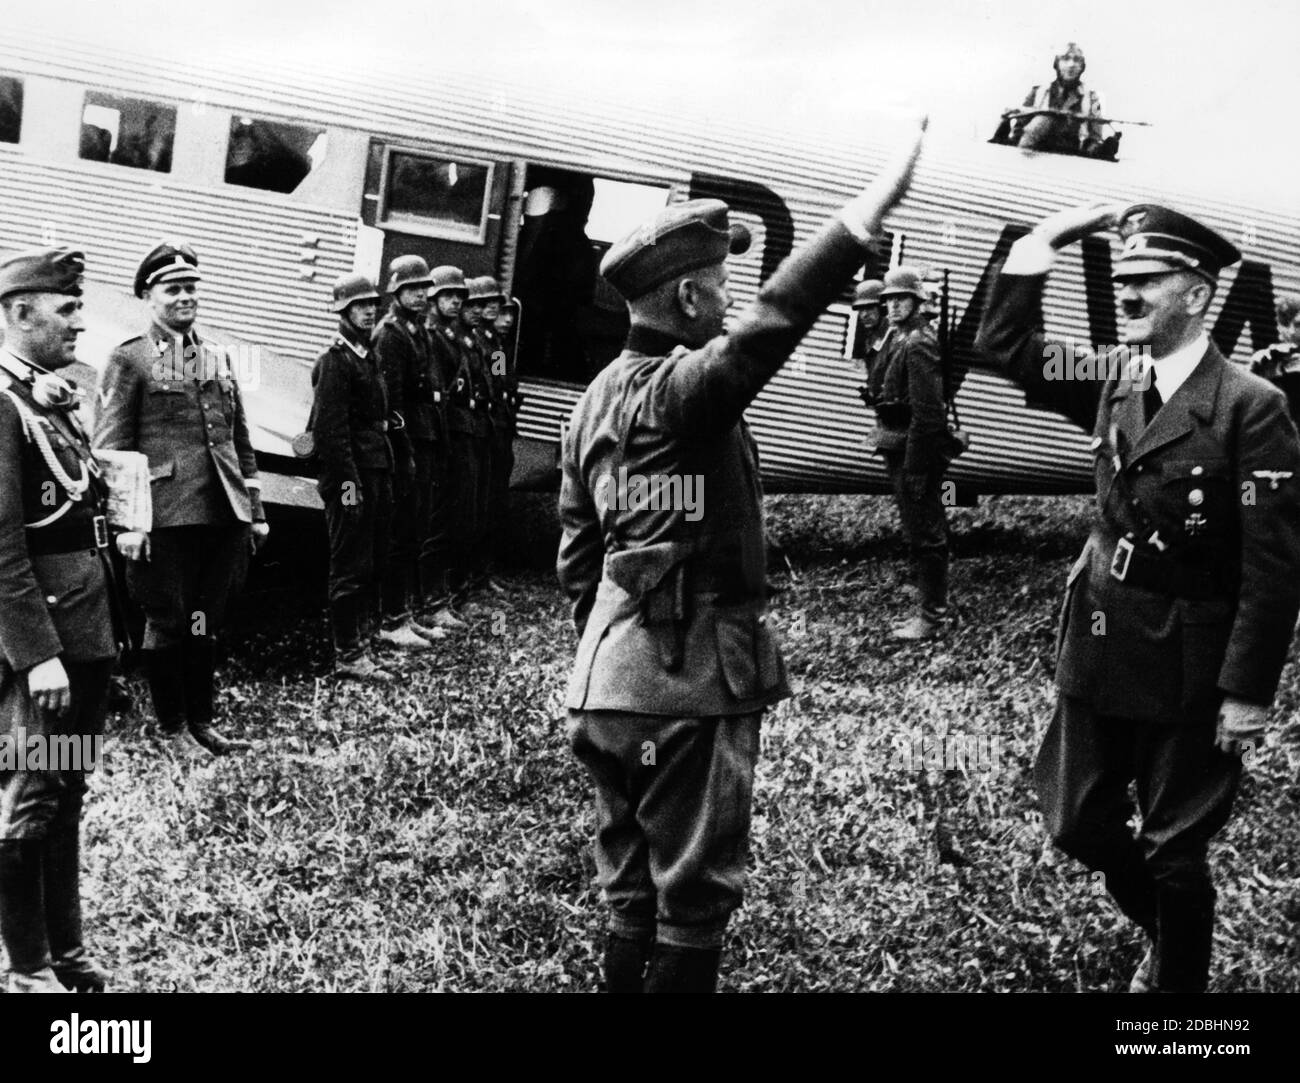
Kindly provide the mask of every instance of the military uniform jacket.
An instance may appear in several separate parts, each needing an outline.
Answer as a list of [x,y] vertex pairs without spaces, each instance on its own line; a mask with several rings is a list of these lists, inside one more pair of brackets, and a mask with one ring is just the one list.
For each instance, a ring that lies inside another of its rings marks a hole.
[[372,348],[378,356],[380,369],[388,397],[388,410],[402,419],[400,423],[394,418],[390,428],[393,450],[399,472],[405,472],[412,459],[410,440],[439,441],[442,437],[441,407],[442,389],[429,332],[420,321],[395,303],[376,328],[372,340]]
[[445,340],[456,344],[456,374],[449,385],[447,418],[449,430],[482,438],[489,435],[491,426],[489,417],[491,397],[484,357],[473,329],[462,322],[440,327]]
[[315,395],[312,413],[315,454],[319,465],[318,486],[323,499],[332,499],[348,481],[360,492],[362,471],[392,471],[393,460],[387,437],[388,404],[386,390],[375,353],[342,327],[333,342],[317,359],[312,374]]
[[[654,715],[709,716],[752,712],[789,695],[784,665],[766,615],[765,547],[758,454],[742,414],[862,262],[863,248],[836,222],[779,267],[732,332],[692,352],[660,332],[634,326],[623,354],[598,374],[576,405],[563,443],[560,515],[563,534],[557,564],[558,580],[571,601],[580,642],[566,700],[568,708],[624,710]],[[684,498],[686,481],[693,479],[696,510],[662,496],[675,477]]]
[[[1212,342],[1196,367],[1147,426],[1140,375],[1119,350],[1076,361],[1076,374],[1086,362],[1109,379],[1048,379],[1041,302],[1045,275],[1003,275],[996,281],[977,342],[1026,391],[1028,399],[1061,412],[1094,434],[1097,515],[1084,551],[1070,570],[1059,630],[1056,680],[1061,693],[1084,699],[1100,714],[1170,724],[1213,714],[1223,693],[1263,705],[1272,701],[1300,609],[1300,442],[1280,392],[1226,360]],[[1165,550],[1149,541],[1154,531]]]
[[[65,661],[96,661],[117,655],[111,612],[107,563],[91,543],[66,552],[39,552],[43,548],[58,549],[75,544],[77,538],[94,539],[94,516],[103,513],[104,493],[94,475],[78,501],[71,500],[28,432],[28,423],[9,395],[0,391],[0,664],[20,673],[57,655]],[[73,418],[65,414],[61,424],[52,420],[53,412],[27,402],[29,413],[41,427],[62,472],[76,481],[82,477],[81,464],[90,455],[89,442]],[[9,372],[0,369],[0,388],[12,387],[15,381]],[[69,540],[51,545],[56,536]]]
[[198,524],[219,524],[233,519],[246,523],[264,520],[260,496],[261,485],[239,386],[224,348],[207,345],[193,330],[180,340],[155,324],[147,333],[122,343],[112,352],[99,383],[93,439],[95,448],[139,451],[148,456],[155,529]]
[[879,427],[895,439],[876,439],[881,450],[902,450],[904,471],[909,474],[923,475],[946,466],[945,453],[948,437],[942,366],[936,336],[930,324],[918,312],[887,335],[875,360],[872,374]]
[[517,409],[517,381],[501,339],[493,327],[484,326],[475,330],[481,356],[485,359],[485,380],[491,405],[490,420],[496,429],[513,431],[514,419]]

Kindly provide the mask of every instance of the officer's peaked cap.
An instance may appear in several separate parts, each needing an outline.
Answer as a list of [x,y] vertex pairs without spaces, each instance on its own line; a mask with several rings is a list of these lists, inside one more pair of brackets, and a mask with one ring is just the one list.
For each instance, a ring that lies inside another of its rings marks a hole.
[[143,297],[152,286],[163,282],[188,280],[193,281],[202,280],[198,268],[198,257],[190,245],[177,241],[164,241],[151,250],[142,260],[137,270],[134,281],[135,296]]
[[0,261],[0,299],[14,294],[28,292],[44,292],[80,296],[85,266],[84,252],[64,247],[48,247],[21,251]]
[[1213,230],[1181,212],[1154,204],[1136,204],[1129,207],[1119,216],[1118,231],[1123,244],[1120,255],[1112,270],[1112,278],[1161,273],[1182,269],[1192,270],[1213,282],[1223,267],[1233,264],[1241,258],[1241,253],[1233,244]]
[[601,262],[600,273],[626,300],[633,301],[666,282],[691,271],[722,263],[729,254],[740,254],[748,250],[752,237],[744,225],[729,223],[729,205],[717,199],[699,199],[667,207],[610,248]]

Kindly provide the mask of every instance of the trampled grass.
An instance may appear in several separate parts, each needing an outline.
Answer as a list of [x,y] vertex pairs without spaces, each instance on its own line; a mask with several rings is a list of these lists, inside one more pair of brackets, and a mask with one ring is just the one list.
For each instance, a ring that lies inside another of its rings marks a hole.
[[[433,656],[406,662],[396,689],[333,684],[318,583],[295,557],[259,573],[246,600],[221,685],[226,728],[259,741],[256,753],[214,761],[188,740],[164,743],[146,733],[147,706],[112,722],[104,772],[96,779],[85,822],[88,940],[126,990],[585,990],[595,988],[603,910],[593,882],[589,788],[565,744],[560,699],[575,640],[550,570],[554,539],[542,497],[518,500],[517,565],[505,570],[506,594],[482,597],[469,633],[444,642]],[[906,609],[894,583],[905,563],[892,509],[880,498],[769,497],[775,613],[797,695],[767,719],[756,789],[749,901],[732,926],[722,986],[741,990],[1105,990],[1123,986],[1141,954],[1138,939],[1081,867],[1053,853],[1035,822],[1028,770],[1053,697],[1048,667],[1063,576],[1086,531],[1085,499],[1004,498],[953,513],[955,630],[944,642],[898,649],[884,635]],[[1213,851],[1221,895],[1213,984],[1224,991],[1300,989],[1300,848],[1296,772],[1274,747],[1247,774],[1234,817]],[[959,770],[906,762],[911,737],[948,733],[983,751]],[[1288,665],[1277,716],[1286,722],[1300,705],[1300,670]]]

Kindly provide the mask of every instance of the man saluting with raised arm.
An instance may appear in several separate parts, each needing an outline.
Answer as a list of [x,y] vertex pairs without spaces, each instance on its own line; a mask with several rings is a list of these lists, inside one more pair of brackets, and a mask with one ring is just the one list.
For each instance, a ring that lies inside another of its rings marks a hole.
[[[1093,432],[1097,514],[1086,547],[1069,574],[1058,640],[1058,702],[1035,769],[1047,829],[1058,846],[1104,876],[1116,905],[1148,934],[1152,945],[1129,986],[1134,990],[1203,991],[1208,981],[1215,895],[1206,857],[1209,841],[1228,819],[1241,772],[1240,752],[1259,743],[1300,608],[1300,442],[1280,391],[1224,360],[1204,324],[1220,270],[1241,258],[1234,245],[1197,221],[1166,207],[1143,203],[1126,209],[1090,207],[1054,214],[1013,246],[990,297],[977,342],[1033,400],[1058,410]],[[1055,250],[1097,229],[1117,224],[1123,247],[1113,273],[1123,318],[1123,348],[1065,366],[1043,335],[1042,293]],[[1135,839],[1130,827],[1129,781],[1135,780],[1142,827]],[[1078,371],[1098,379],[1065,379]]]
[[628,302],[631,326],[624,353],[598,375],[575,408],[562,453],[560,583],[572,601],[581,640],[567,698],[571,744],[597,786],[597,867],[611,912],[604,961],[605,986],[614,992],[685,992],[714,990],[725,926],[741,901],[747,853],[752,783],[762,710],[790,694],[777,644],[766,622],[764,530],[757,453],[742,414],[823,312],[850,282],[885,215],[907,192],[922,140],[919,129],[906,155],[777,269],[727,336],[723,326],[730,299],[725,257],[748,249],[749,232],[730,223],[725,202],[702,199],[670,207],[610,249],[600,271]]

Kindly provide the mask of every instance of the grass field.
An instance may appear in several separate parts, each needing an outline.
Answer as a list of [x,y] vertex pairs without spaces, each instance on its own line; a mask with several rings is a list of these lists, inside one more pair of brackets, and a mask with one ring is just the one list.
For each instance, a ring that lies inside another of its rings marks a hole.
[[[519,500],[518,565],[506,570],[507,594],[486,598],[470,629],[433,658],[406,663],[400,688],[383,690],[333,684],[318,583],[293,559],[262,571],[245,603],[221,690],[228,730],[260,741],[256,753],[214,761],[188,740],[166,743],[147,734],[148,707],[115,720],[86,818],[88,940],[127,990],[592,990],[604,913],[593,880],[589,791],[564,742],[560,698],[575,640],[550,570],[555,534],[543,498]],[[893,583],[905,563],[892,509],[879,498],[769,497],[774,579],[784,590],[773,603],[797,695],[766,721],[755,796],[752,871],[747,905],[733,923],[722,987],[743,990],[1106,990],[1124,985],[1140,954],[1138,939],[1081,867],[1053,853],[1037,827],[1027,773],[1052,700],[1048,663],[1062,578],[1085,533],[1089,504],[1083,499],[1004,498],[953,513],[955,629],[941,644],[896,649],[883,634],[905,612]],[[1273,747],[1247,774],[1235,816],[1213,852],[1221,899],[1212,984],[1222,990],[1299,990],[1300,788],[1282,750]],[[906,762],[914,736],[949,733],[981,751],[962,771]],[[1277,718],[1287,721],[1300,705],[1300,671],[1287,667]]]

